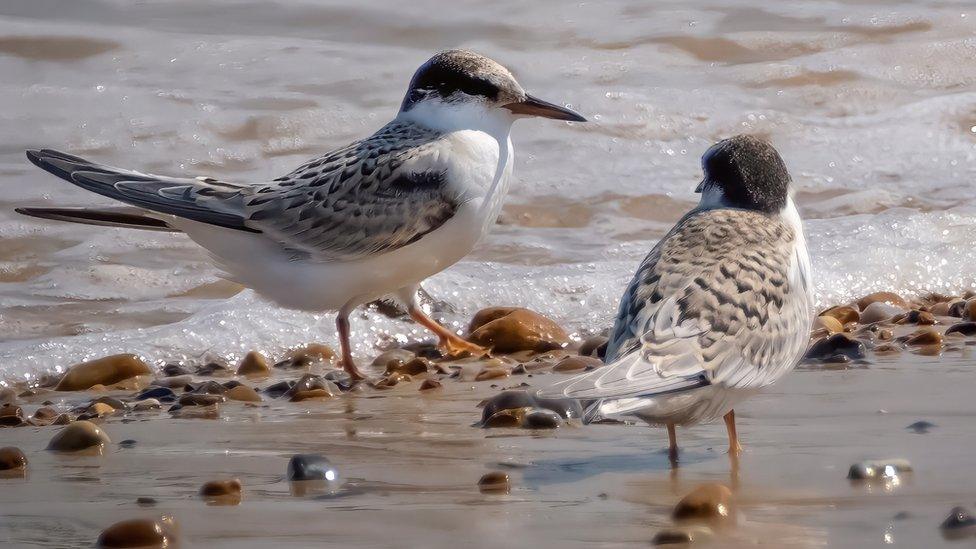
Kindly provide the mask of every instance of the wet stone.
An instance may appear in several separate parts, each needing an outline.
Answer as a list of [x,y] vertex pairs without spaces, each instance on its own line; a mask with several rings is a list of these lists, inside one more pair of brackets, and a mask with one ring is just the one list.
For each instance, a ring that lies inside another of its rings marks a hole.
[[322,376],[323,379],[334,384],[342,391],[348,391],[353,387],[354,383],[350,375],[342,369],[333,369],[325,372]]
[[930,429],[931,429],[937,426],[935,424],[924,420],[920,420],[913,423],[907,426],[906,429],[910,430],[918,434],[923,434],[928,433]]
[[285,394],[295,385],[295,381],[282,381],[266,387],[263,391],[272,398],[279,398]]
[[443,386],[441,382],[437,380],[433,379],[427,379],[420,385],[419,390],[422,391],[429,391],[439,389]]
[[152,373],[150,367],[137,356],[130,354],[118,354],[78,364],[71,366],[59,382],[55,389],[59,391],[74,391],[85,390],[97,385],[111,385],[141,375],[148,375]]
[[837,333],[825,338],[823,338],[813,343],[808,350],[804,358],[807,360],[819,360],[825,362],[838,362],[843,361],[858,360],[864,358],[866,354],[866,350],[863,343],[851,337],[845,333]]
[[206,482],[200,489],[200,495],[211,504],[228,505],[239,505],[242,499],[242,484],[239,479],[228,479],[226,480],[218,480]]
[[482,412],[482,425],[491,417],[502,410],[528,408],[541,408],[550,410],[557,413],[563,419],[581,418],[582,414],[582,407],[578,401],[571,399],[551,399],[539,398],[523,390],[506,390],[486,400]]
[[599,336],[592,336],[583,341],[578,351],[579,355],[592,357],[601,359],[602,360],[605,355],[606,347],[609,341],[609,337],[597,335]]
[[386,367],[391,361],[398,360],[405,363],[416,357],[416,354],[411,351],[401,348],[397,348],[382,353],[373,360],[372,365],[377,366]]
[[709,539],[714,536],[711,529],[707,527],[698,525],[700,526],[675,527],[664,529],[655,534],[651,541],[652,545],[658,546],[677,545],[687,545]]
[[154,398],[149,398],[141,400],[132,403],[131,406],[132,410],[137,411],[147,411],[161,408],[161,402]]
[[966,321],[968,322],[961,322],[951,325],[945,332],[945,336],[954,333],[958,333],[965,336],[971,336],[976,335],[976,322]]
[[52,437],[47,448],[52,451],[65,452],[71,452],[103,447],[112,442],[107,434],[98,426],[88,421],[80,420],[68,425]]
[[227,391],[227,387],[215,381],[209,380],[196,385],[187,387],[193,387],[189,390],[193,393],[198,394],[221,395]]
[[20,406],[9,404],[0,405],[0,427],[15,427],[25,424],[25,419],[23,411]]
[[26,468],[28,462],[26,456],[20,448],[14,447],[4,447],[0,449],[0,471],[8,471],[22,469]]
[[185,393],[179,398],[178,402],[182,407],[191,406],[208,406],[224,402],[226,401],[226,396],[219,394],[197,393]]
[[850,306],[843,305],[839,306],[833,307],[823,312],[820,316],[827,316],[832,317],[839,321],[842,326],[852,322],[859,322],[860,314],[858,310]]
[[137,445],[137,441],[133,439],[126,439],[120,442],[119,441],[119,446],[123,448],[132,448],[136,446]]
[[13,388],[8,387],[0,389],[0,405],[12,404],[16,403],[18,399],[16,391]]
[[244,385],[238,385],[228,390],[224,395],[228,399],[236,401],[251,402],[258,402],[262,401],[261,396],[253,389]]
[[59,414],[57,410],[50,406],[42,406],[35,411],[31,418],[33,425],[47,425],[53,422],[57,418]]
[[872,324],[878,322],[889,321],[894,317],[905,312],[903,309],[883,302],[873,302],[861,311],[860,318],[861,324]]
[[970,298],[966,302],[962,312],[962,316],[963,320],[976,321],[976,299]]
[[328,345],[317,343],[310,343],[302,347],[289,351],[287,356],[288,358],[300,356],[304,356],[308,359],[314,362],[333,362],[337,359],[337,355],[334,349]]
[[86,415],[90,418],[97,418],[111,415],[115,413],[116,409],[109,405],[102,402],[96,402],[89,406],[84,415]]
[[239,375],[257,377],[262,377],[270,375],[271,369],[265,356],[256,351],[251,351],[244,356],[236,372]]
[[901,296],[895,293],[886,291],[878,291],[870,294],[862,298],[857,301],[858,308],[863,312],[872,304],[877,303],[886,304],[902,308],[907,308],[908,304]]
[[696,488],[677,503],[672,512],[672,518],[677,521],[689,522],[724,523],[734,521],[735,510],[732,492],[729,488],[721,484],[709,483]]
[[291,387],[282,395],[292,401],[300,401],[315,398],[330,398],[338,395],[340,392],[335,384],[326,380],[321,376],[310,374],[305,374]]
[[946,316],[958,318],[962,318],[966,310],[967,300],[957,300],[950,303],[947,311]]
[[816,318],[813,327],[814,331],[823,335],[827,335],[844,331],[844,326],[837,318],[830,316],[823,315]]
[[189,375],[192,372],[182,365],[177,363],[168,363],[162,368],[162,372],[164,376],[169,377],[173,377]]
[[230,368],[225,363],[214,360],[216,361],[211,361],[198,368],[195,373],[202,376],[218,376],[231,374]]
[[499,471],[495,471],[484,474],[479,480],[478,485],[479,489],[482,493],[501,494],[508,494],[511,489],[511,483],[508,474]]
[[161,378],[153,380],[150,385],[173,389],[174,388],[181,388],[192,383],[193,379],[191,375],[182,375],[180,376]]
[[145,507],[149,507],[157,505],[157,501],[155,498],[142,496],[136,499],[136,503],[141,506]]
[[557,413],[551,410],[543,409],[535,409],[526,413],[522,419],[521,425],[525,428],[530,429],[556,429],[561,425],[562,419]]
[[336,469],[326,457],[318,454],[298,454],[291,457],[287,469],[287,480],[294,481],[323,480],[332,482],[338,480],[338,474]]
[[940,526],[940,530],[946,539],[959,539],[974,536],[976,536],[976,520],[966,508],[959,506],[952,508],[949,514]]
[[906,313],[898,322],[898,324],[935,325],[937,321],[932,313],[927,311],[911,310]]
[[432,364],[428,358],[416,357],[404,362],[398,359],[391,360],[387,363],[385,372],[388,374],[393,373],[401,373],[413,376],[429,372],[432,368]]
[[159,520],[143,519],[135,519],[118,522],[105,529],[99,536],[96,543],[98,548],[124,548],[161,549],[175,546],[178,541],[175,523],[171,517],[163,516]]
[[486,366],[475,375],[475,381],[485,381],[509,377],[511,372],[508,368],[500,366]]
[[905,343],[910,346],[920,346],[941,345],[943,340],[943,335],[936,330],[931,328],[921,328],[906,338]]
[[852,464],[849,470],[847,478],[850,480],[861,481],[879,480],[890,479],[906,473],[912,472],[912,466],[907,460],[896,458],[894,459],[872,460]]
[[509,353],[526,350],[541,352],[562,348],[569,343],[568,334],[555,322],[533,311],[524,308],[494,307],[480,310],[472,320],[468,328],[470,341],[499,353]]
[[501,410],[493,414],[482,422],[482,426],[486,428],[510,428],[521,427],[526,414],[533,409],[530,407],[524,407],[520,408],[513,408]]
[[581,356],[567,356],[562,359],[553,366],[553,371],[558,372],[580,372],[594,369],[604,365],[603,361],[597,358]]

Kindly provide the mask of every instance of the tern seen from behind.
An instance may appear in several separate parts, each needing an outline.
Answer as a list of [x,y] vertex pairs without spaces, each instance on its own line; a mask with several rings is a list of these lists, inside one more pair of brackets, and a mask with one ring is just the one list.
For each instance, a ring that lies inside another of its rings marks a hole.
[[485,56],[459,49],[436,54],[415,72],[396,118],[372,135],[311,160],[285,176],[266,183],[242,184],[207,178],[163,177],[110,167],[52,150],[31,150],[26,153],[34,164],[76,185],[128,205],[120,208],[20,208],[18,212],[39,217],[99,225],[182,232],[206,249],[227,276],[285,307],[310,311],[336,310],[343,366],[354,379],[363,379],[351,356],[349,314],[358,306],[391,293],[406,305],[412,318],[435,333],[448,351],[483,351],[432,320],[418,305],[419,282],[451,266],[467,254],[495,222],[508,188],[514,160],[509,130],[518,118],[538,117],[581,122],[586,119],[571,110],[529,96],[506,68]]
[[677,456],[675,426],[711,421],[723,416],[728,430],[730,455],[742,450],[737,439],[733,406],[792,370],[803,354],[809,337],[812,301],[809,260],[798,213],[790,194],[790,177],[782,158],[769,143],[751,136],[736,136],[713,145],[702,158],[704,178],[696,190],[702,194],[699,205],[685,215],[643,260],[622,297],[605,356],[607,365],[539,392],[545,397],[565,396],[590,402],[587,413],[592,417],[633,416],[668,429],[672,459]]

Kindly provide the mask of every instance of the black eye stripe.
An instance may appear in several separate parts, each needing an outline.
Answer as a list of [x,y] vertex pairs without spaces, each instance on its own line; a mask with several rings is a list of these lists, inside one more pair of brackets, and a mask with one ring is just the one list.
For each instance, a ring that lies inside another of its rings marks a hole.
[[496,100],[501,92],[499,86],[485,78],[472,76],[469,69],[436,58],[427,62],[414,74],[402,107],[403,110],[408,110],[417,102],[433,93],[445,99],[459,92],[472,96],[480,96],[492,101]]

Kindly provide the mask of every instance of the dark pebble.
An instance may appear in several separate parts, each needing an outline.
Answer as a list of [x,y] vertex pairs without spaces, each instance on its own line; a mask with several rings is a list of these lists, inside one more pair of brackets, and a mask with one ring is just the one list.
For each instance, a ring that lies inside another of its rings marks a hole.
[[844,333],[837,333],[830,336],[820,339],[812,344],[808,350],[804,358],[807,360],[818,360],[828,362],[836,361],[840,357],[844,357],[848,360],[846,361],[864,359],[866,352],[864,344]]
[[229,389],[216,381],[209,380],[192,387],[192,393],[198,394],[221,395]]
[[546,409],[537,409],[526,413],[522,421],[522,426],[531,429],[555,429],[559,427],[561,423],[561,417],[554,411]]
[[976,518],[973,517],[966,508],[959,506],[952,509],[946,519],[941,523],[940,528],[944,537],[948,539],[957,539],[976,535]]
[[135,400],[144,400],[149,398],[153,398],[161,402],[175,402],[178,398],[172,389],[165,387],[153,387],[144,391],[135,397]]
[[291,389],[295,385],[295,381],[281,381],[265,388],[263,391],[272,398],[279,398]]
[[226,365],[218,362],[212,361],[200,367],[195,371],[197,375],[211,376],[216,375],[226,375],[232,373],[232,370]]
[[136,440],[132,439],[127,439],[119,442],[119,446],[125,448],[131,448],[136,446],[137,442]]
[[959,333],[965,336],[969,336],[976,335],[976,322],[967,321],[954,324],[948,328],[945,332],[946,335],[953,333]]
[[219,403],[225,402],[226,398],[222,395],[216,394],[184,393],[179,399],[178,403],[181,407],[190,406],[208,406]]
[[609,338],[605,336],[591,336],[582,343],[578,351],[579,355],[598,358],[602,360],[605,356],[607,346],[609,342]]
[[157,504],[157,500],[151,497],[139,497],[136,499],[136,503],[141,506],[153,506]]
[[918,434],[923,434],[927,433],[930,429],[936,427],[936,425],[932,423],[927,421],[922,420],[913,423],[905,428],[913,431]]
[[162,369],[162,373],[167,377],[172,377],[186,375],[192,374],[188,369],[181,365],[176,363],[170,363],[165,365]]
[[287,469],[287,480],[292,481],[324,480],[332,482],[338,480],[338,474],[336,469],[326,457],[318,454],[296,454],[290,459]]
[[582,407],[578,401],[571,399],[552,399],[538,398],[526,391],[516,390],[506,390],[487,400],[483,408],[481,421],[482,425],[490,418],[498,412],[503,410],[525,408],[541,408],[553,411],[563,419],[581,418],[582,414]]
[[28,462],[26,457],[22,450],[16,447],[4,447],[0,449],[0,471],[5,471],[25,468]]

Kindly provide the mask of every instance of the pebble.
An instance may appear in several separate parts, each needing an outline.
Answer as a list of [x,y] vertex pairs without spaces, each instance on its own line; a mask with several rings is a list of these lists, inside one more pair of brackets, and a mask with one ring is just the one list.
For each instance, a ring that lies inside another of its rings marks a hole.
[[943,337],[937,330],[931,328],[921,328],[907,337],[904,342],[910,346],[942,345]]
[[847,478],[851,480],[871,480],[888,479],[896,477],[901,474],[910,473],[912,469],[911,463],[904,459],[895,458],[893,459],[873,460],[856,463],[850,466]]
[[335,362],[337,359],[337,355],[334,349],[328,345],[317,343],[310,343],[302,347],[289,351],[287,355],[290,358],[302,356],[306,357],[312,361],[316,361]]
[[176,546],[178,539],[176,525],[172,517],[164,516],[157,520],[147,519],[135,519],[118,522],[104,530],[97,539],[96,546],[100,548],[127,548],[160,549]]
[[4,388],[0,389],[0,405],[13,404],[17,403],[17,393],[13,388],[9,387]]
[[28,462],[26,456],[20,448],[14,447],[4,447],[0,449],[0,471],[4,471],[17,470],[26,468]]
[[562,348],[569,343],[569,336],[560,326],[550,319],[528,309],[508,307],[493,307],[483,309],[476,314],[469,325],[469,340],[474,343],[491,349],[498,353],[509,353],[526,350],[541,352]]
[[827,316],[835,318],[837,320],[843,325],[853,322],[855,323],[859,322],[860,314],[858,310],[850,306],[844,305],[836,306],[826,310],[819,316]]
[[336,481],[339,477],[336,469],[326,457],[319,454],[297,454],[292,456],[288,464],[287,471],[287,479],[290,481],[302,481],[315,480]]
[[130,354],[117,354],[71,366],[54,389],[60,391],[76,391],[89,389],[95,385],[111,385],[141,375],[148,375],[152,373],[150,367],[137,356]]
[[242,484],[239,479],[218,480],[206,482],[201,488],[199,494],[211,504],[230,505],[239,505],[242,499]]
[[570,399],[550,399],[540,398],[523,390],[506,390],[486,400],[482,412],[482,425],[492,416],[500,411],[508,409],[533,408],[547,409],[557,413],[562,419],[582,418],[582,407],[578,400]]
[[133,439],[126,439],[118,443],[120,447],[125,448],[132,448],[136,446],[137,445],[137,441]]
[[386,365],[386,373],[402,373],[412,376],[427,373],[432,369],[432,363],[428,358],[416,357],[405,362],[398,359],[391,360]]
[[735,507],[731,490],[727,486],[717,483],[710,483],[699,486],[684,497],[676,504],[672,512],[672,518],[677,521],[690,522],[725,523],[735,520]]
[[50,406],[42,406],[35,411],[31,418],[31,423],[36,426],[42,426],[49,425],[57,418],[59,414],[57,410]]
[[923,434],[928,433],[928,431],[936,426],[935,424],[924,420],[920,420],[913,423],[905,428],[913,431],[918,434]]
[[838,333],[818,340],[811,345],[804,358],[807,360],[819,360],[825,362],[835,362],[847,360],[856,360],[864,358],[866,353],[864,344],[845,333]]
[[534,409],[527,412],[522,419],[521,426],[528,429],[555,429],[559,427],[562,422],[562,418],[554,411],[546,409]]
[[951,325],[945,332],[946,336],[952,333],[959,333],[965,336],[969,336],[976,335],[976,322],[967,321],[965,322],[961,322]]
[[331,398],[338,395],[340,391],[336,385],[320,376],[312,374],[305,374],[291,387],[282,395],[294,402],[316,398]]
[[512,371],[507,368],[498,366],[491,366],[481,369],[475,377],[475,381],[484,381],[509,377]]
[[184,393],[178,400],[179,405],[184,406],[208,406],[224,402],[227,400],[225,396],[220,394],[194,393]]
[[181,376],[158,378],[152,381],[150,385],[168,388],[181,388],[191,383],[194,378],[190,375],[181,375]]
[[136,499],[136,503],[141,506],[145,506],[147,507],[152,506],[156,506],[157,500],[151,497],[147,497],[143,496]]
[[896,322],[899,324],[933,325],[938,322],[937,321],[931,312],[914,309],[907,312],[901,319]]
[[285,394],[295,385],[295,381],[280,381],[265,388],[263,391],[271,397],[277,399]]
[[813,326],[813,330],[817,331],[823,335],[828,335],[844,331],[844,326],[838,319],[832,316],[823,315],[816,318]]
[[512,408],[501,410],[493,414],[482,422],[482,427],[487,428],[508,428],[521,427],[523,424],[523,420],[526,414],[534,408],[529,407],[524,407],[520,408]]
[[877,322],[888,321],[897,315],[904,313],[904,309],[884,302],[873,302],[865,307],[860,314],[860,322],[863,324],[872,324]]
[[107,434],[96,424],[83,420],[79,420],[68,425],[52,437],[47,448],[52,451],[65,452],[71,452],[95,448],[102,448],[111,441]]
[[91,418],[99,418],[114,414],[116,409],[109,405],[102,402],[96,402],[87,408],[85,414]]
[[267,358],[257,351],[250,351],[245,356],[240,363],[236,372],[237,375],[256,377],[266,377],[270,375],[271,371]]
[[586,356],[603,359],[609,340],[608,336],[596,335],[590,337],[583,341],[578,350],[578,354],[582,356]]
[[442,383],[437,380],[429,378],[423,381],[419,388],[420,391],[428,391],[442,388]]
[[222,395],[229,389],[222,384],[212,380],[208,380],[195,385],[187,385],[183,390],[197,394]]
[[231,372],[230,367],[221,361],[213,360],[198,368],[195,373],[202,376],[206,376],[229,375]]
[[382,353],[373,359],[372,365],[386,368],[391,361],[398,360],[405,363],[416,357],[416,354],[408,350],[400,348],[396,348]]
[[688,545],[697,542],[709,539],[713,536],[713,532],[710,528],[700,525],[677,527],[669,528],[659,531],[651,540],[652,545],[658,546],[665,545]]
[[251,402],[258,402],[262,401],[261,396],[253,389],[245,385],[238,385],[228,390],[224,395],[228,399],[236,401]]
[[5,404],[0,407],[0,427],[15,427],[24,425],[26,423],[22,408],[19,406],[11,404]]
[[908,304],[901,296],[895,293],[886,291],[878,291],[870,294],[858,300],[857,303],[858,307],[863,313],[871,304],[878,303],[890,305],[902,308],[907,308]]
[[176,363],[167,363],[162,369],[163,375],[167,377],[180,377],[192,374],[187,368],[180,364]]
[[511,489],[511,484],[509,476],[505,472],[495,471],[484,474],[479,480],[478,483],[479,490],[483,493],[490,493],[497,494],[501,493],[508,494]]
[[553,367],[553,371],[558,372],[579,372],[594,369],[604,365],[603,361],[598,358],[583,356],[567,356],[556,363]]
[[148,398],[131,403],[132,410],[137,411],[145,411],[157,409],[161,408],[161,402],[154,398]]
[[965,507],[957,506],[952,509],[947,517],[940,525],[940,529],[944,537],[951,539],[958,539],[976,535],[976,520]]
[[976,298],[971,298],[966,301],[962,311],[962,316],[963,320],[976,321]]

